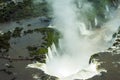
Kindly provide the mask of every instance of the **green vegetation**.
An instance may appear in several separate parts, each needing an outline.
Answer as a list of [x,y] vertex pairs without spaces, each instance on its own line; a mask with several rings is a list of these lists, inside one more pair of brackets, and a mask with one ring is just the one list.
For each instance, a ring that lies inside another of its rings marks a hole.
[[22,32],[23,28],[16,27],[14,31],[13,32],[12,37],[21,37],[21,30]]
[[34,4],[32,5],[33,11],[32,9],[34,16],[47,16],[49,11],[48,8],[48,6],[46,2],[42,3]]
[[22,19],[34,17],[42,16],[46,16],[47,18],[47,11],[48,11],[47,7],[47,3],[46,2],[34,5],[32,1],[34,0],[23,0],[23,2],[14,3],[13,1],[0,0],[0,23],[10,21],[21,20]]
[[35,51],[36,52],[31,52],[30,55],[32,56],[44,54],[48,52],[47,48],[41,48]]
[[0,34],[0,52],[7,52],[9,50],[10,46],[9,42],[11,34],[11,32],[9,31],[3,34]]
[[95,53],[97,54],[93,54],[90,58],[89,61],[89,65],[92,61],[92,59],[95,59],[99,57],[99,53]]
[[34,57],[37,56],[37,58],[35,60],[37,59],[39,62],[38,57],[38,56],[45,55],[48,51],[48,47],[50,47],[54,41],[55,45],[56,43],[56,47],[58,44],[58,40],[60,37],[60,35],[58,31],[52,28],[37,28],[39,29],[29,30],[24,32],[25,35],[36,32],[40,32],[41,33],[44,35],[43,39],[45,40],[44,44],[43,42],[41,46],[37,45],[38,46],[28,46],[27,48],[30,54],[30,56]]
[[16,38],[17,37],[22,37],[20,36],[21,34],[22,28],[16,27],[14,31],[12,32],[9,31],[2,34],[0,34],[0,52],[5,52],[9,51],[10,45],[9,41],[12,37]]
[[58,41],[58,40],[60,37],[60,35],[58,31],[52,28],[39,28],[32,30],[24,31],[24,35],[25,35],[35,32],[39,32],[43,34],[44,35],[43,39],[47,42],[43,43],[44,44],[48,47],[50,47],[51,46],[53,42],[57,45]]
[[46,35],[44,38],[47,43],[46,44],[47,47],[51,46],[53,42],[57,45],[58,41],[58,40],[60,37],[60,35],[58,31],[52,28],[39,28],[41,29],[36,29],[33,31],[41,32],[41,33]]
[[[96,17],[98,21],[98,25],[95,27],[100,27],[100,25],[101,25],[109,19],[109,18],[106,17],[107,15],[108,17],[110,12],[107,12],[106,9],[107,5],[110,9],[110,11],[111,11],[116,8],[117,8],[118,4],[117,6],[118,2],[118,0],[87,0],[92,3],[93,9],[94,10],[88,10],[86,13],[88,20],[91,21],[92,26],[94,27],[95,25],[94,26],[94,21],[95,17]],[[115,4],[116,4],[116,5],[115,6]]]
[[[31,12],[30,4],[25,4],[27,3],[22,2],[18,2],[17,4],[11,1],[7,2],[7,1],[0,3],[5,5],[1,5],[2,8],[0,8],[0,22],[4,22],[14,20],[18,20],[22,19],[26,17],[28,17],[32,15]],[[28,0],[30,1],[26,1],[29,3],[30,3],[31,0]]]
[[42,43],[42,45],[37,44],[39,45],[31,45],[27,47],[26,47],[30,54],[30,57],[33,57],[35,61],[36,60],[41,62],[45,62],[45,57],[46,59],[45,55],[48,51],[48,47],[50,47],[52,45],[53,41],[56,45],[57,47],[58,40],[60,37],[60,35],[58,31],[54,29],[50,28],[36,28],[38,29],[24,31],[23,35],[21,35],[21,32],[23,29],[24,28],[16,27],[13,32],[8,31],[8,32],[1,34],[0,35],[0,52],[5,53],[3,52],[8,52],[11,46],[9,42],[11,38],[15,38],[24,36],[25,35],[35,33],[39,33],[43,34],[43,38],[41,38],[45,41]]
[[116,3],[117,5],[118,1],[116,0],[88,0],[93,3],[95,3],[93,5],[95,9],[95,13],[96,11],[97,16],[102,17],[104,17],[105,13],[104,14],[106,7],[105,9],[106,5],[110,7],[117,7],[113,4]]

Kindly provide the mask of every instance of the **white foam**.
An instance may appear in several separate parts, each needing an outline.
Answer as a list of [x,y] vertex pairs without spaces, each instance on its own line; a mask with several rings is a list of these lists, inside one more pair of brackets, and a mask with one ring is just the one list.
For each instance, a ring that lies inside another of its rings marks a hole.
[[[58,46],[57,50],[54,44],[54,42],[51,47],[48,48],[48,53],[46,61],[46,64],[40,64],[40,63],[28,65],[29,67],[41,69],[46,73],[57,77],[61,79],[62,80],[72,80],[77,78],[80,79],[87,79],[94,76],[99,74],[99,72],[96,68],[97,64],[90,64],[89,66],[89,60],[91,56],[92,55],[97,52],[103,51],[109,47],[111,43],[108,42],[110,42],[112,38],[112,34],[117,30],[120,24],[120,19],[118,13],[120,12],[118,8],[118,10],[115,14],[117,13],[117,15],[113,15],[116,17],[114,18],[113,18],[102,26],[101,27],[100,29],[90,30],[86,29],[89,27],[92,27],[90,26],[86,26],[86,24],[84,24],[88,22],[83,22],[86,20],[82,20],[82,19],[87,17],[83,16],[79,16],[81,19],[76,18],[78,17],[76,13],[76,9],[73,3],[74,3],[73,0],[53,0],[55,1],[51,1],[55,18],[54,19],[52,24],[55,26],[49,26],[58,30],[59,30],[62,36],[62,37],[59,41]],[[91,7],[86,7],[85,5],[85,10],[90,10],[92,6],[90,4],[87,5],[91,6]],[[96,25],[97,25],[97,20],[95,21]],[[81,4],[83,0],[80,0]],[[82,12],[78,14],[80,14],[82,15]]]

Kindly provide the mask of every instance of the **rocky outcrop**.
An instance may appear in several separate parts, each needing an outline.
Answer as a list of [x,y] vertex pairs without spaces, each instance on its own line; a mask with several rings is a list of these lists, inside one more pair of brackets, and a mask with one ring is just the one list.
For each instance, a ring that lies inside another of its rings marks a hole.
[[119,30],[115,39],[115,41],[112,46],[113,47],[108,48],[106,51],[97,53],[98,54],[95,54],[91,57],[94,58],[90,60],[93,60],[94,63],[94,59],[95,60],[101,64],[98,66],[98,70],[103,69],[107,70],[107,72],[101,72],[101,75],[93,77],[93,78],[87,80],[120,80],[120,76],[119,78],[120,72],[120,30]]

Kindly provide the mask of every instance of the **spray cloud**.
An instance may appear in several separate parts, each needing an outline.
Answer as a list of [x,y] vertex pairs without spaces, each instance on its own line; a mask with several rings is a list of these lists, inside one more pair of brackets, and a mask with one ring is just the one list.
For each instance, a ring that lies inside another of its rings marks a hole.
[[[45,72],[51,75],[56,76],[63,79],[63,78],[71,76],[68,80],[72,80],[76,78],[76,77],[79,79],[85,79],[93,76],[94,74],[93,75],[91,74],[92,72],[96,74],[97,73],[95,68],[96,67],[92,65],[92,69],[90,65],[89,67],[89,62],[90,56],[97,52],[107,49],[111,45],[111,41],[113,33],[115,33],[120,25],[120,10],[119,8],[111,15],[115,17],[111,17],[110,20],[103,24],[100,28],[92,29],[91,30],[91,25],[88,23],[90,23],[85,14],[88,11],[92,11],[93,9],[92,4],[86,1],[88,0],[76,0],[77,2],[77,7],[76,4],[75,0],[48,0],[48,4],[49,3],[52,5],[54,18],[52,25],[53,24],[52,28],[59,30],[63,37],[60,39],[59,40],[59,46],[56,50],[56,48],[54,44],[50,47],[48,49],[48,56],[46,64],[42,68]],[[97,21],[95,17],[95,23],[97,26]],[[87,74],[85,74],[83,73],[84,71],[85,69]],[[87,77],[86,75],[87,75],[89,76]],[[67,80],[67,79],[68,78],[64,79]]]

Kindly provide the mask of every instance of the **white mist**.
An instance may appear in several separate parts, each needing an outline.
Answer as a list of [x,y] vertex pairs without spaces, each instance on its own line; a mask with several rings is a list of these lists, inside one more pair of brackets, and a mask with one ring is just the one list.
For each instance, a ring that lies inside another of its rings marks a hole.
[[[59,40],[59,47],[56,49],[54,42],[51,47],[48,48],[47,62],[41,67],[40,66],[36,67],[35,64],[31,65],[29,65],[27,66],[38,68],[44,70],[45,72],[46,73],[59,78],[62,80],[67,80],[82,79],[86,79],[92,77],[98,73],[96,69],[97,64],[89,64],[89,60],[92,54],[93,55],[95,53],[102,51],[103,51],[109,47],[111,46],[111,42],[110,42],[112,38],[112,34],[117,31],[117,30],[120,25],[120,17],[119,15],[120,11],[118,7],[118,10],[111,16],[114,16],[106,23],[98,29],[90,30],[87,29],[92,26],[88,26],[89,21],[87,21],[85,16],[81,16],[83,15],[85,15],[81,13],[83,12],[79,13],[79,19],[78,16],[77,9],[73,1],[75,0],[53,0],[55,1],[50,0],[49,1],[52,5],[54,16],[53,24],[52,28],[54,28],[60,31],[60,32],[63,37],[60,39]],[[80,0],[79,2],[80,6],[84,3],[83,9],[86,10],[92,9],[92,8],[91,4],[85,1],[86,2],[82,2],[85,0]],[[97,24],[97,20],[95,20],[96,22],[96,26]]]

